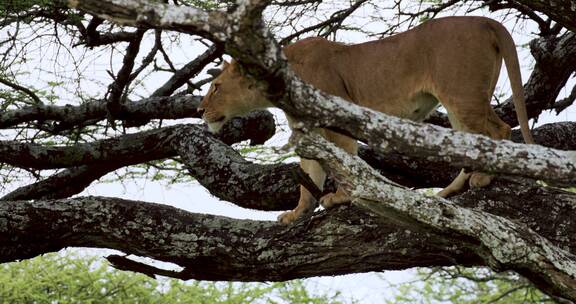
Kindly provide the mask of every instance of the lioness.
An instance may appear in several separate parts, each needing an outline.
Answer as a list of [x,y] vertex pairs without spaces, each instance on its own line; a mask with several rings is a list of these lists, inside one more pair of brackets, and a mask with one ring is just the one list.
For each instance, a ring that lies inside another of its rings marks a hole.
[[[329,41],[322,38],[308,38],[294,43],[284,48],[284,53],[291,67],[299,77],[324,92],[341,97],[351,102],[389,114],[421,122],[436,108],[439,101],[446,109],[451,125],[458,130],[487,135],[495,139],[509,139],[511,128],[497,116],[491,107],[490,103],[499,75],[503,58],[506,65],[512,89],[515,108],[525,142],[533,143],[527,121],[524,94],[515,45],[509,33],[499,22],[483,17],[449,17],[428,21],[406,32],[383,39],[354,45],[346,45]],[[225,122],[235,116],[241,115],[256,109],[273,106],[250,78],[243,76],[237,65],[233,62],[224,64],[224,70],[213,82],[199,109],[212,131],[217,132]],[[438,194],[444,197],[462,190],[468,181],[471,188],[487,186],[493,177],[479,172],[466,172],[462,170],[457,178]],[[290,223],[314,205],[316,199],[301,185],[298,207],[279,216],[279,222]],[[319,133],[351,154],[357,153],[357,143],[354,139],[322,128]],[[326,174],[317,161],[301,159],[301,168],[309,174],[318,187],[322,189]],[[337,191],[321,198],[320,203],[326,207],[350,201],[345,192],[339,186]]]

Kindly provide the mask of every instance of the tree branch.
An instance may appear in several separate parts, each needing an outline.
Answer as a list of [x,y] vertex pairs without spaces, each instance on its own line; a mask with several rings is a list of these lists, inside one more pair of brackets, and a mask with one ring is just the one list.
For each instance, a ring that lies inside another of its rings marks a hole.
[[190,173],[194,177],[215,196],[246,208],[265,210],[286,210],[295,206],[299,196],[297,178],[291,173],[300,168],[297,164],[286,165],[282,164],[264,165],[252,163],[246,160],[233,149],[225,145],[219,145],[217,139],[211,136],[201,136],[193,133],[188,136],[182,137],[180,142],[174,147]]
[[162,86],[154,91],[151,97],[166,96],[170,95],[177,89],[186,83],[190,79],[194,77],[209,63],[222,56],[222,47],[216,44],[209,48],[202,54],[175,72],[173,76]]
[[[325,127],[354,137],[368,143],[373,149],[382,152],[389,146],[413,156],[435,161],[449,161],[458,166],[479,171],[525,176],[572,185],[576,180],[576,154],[534,146],[525,146],[447,130],[432,126],[424,126],[353,105],[335,97],[326,95],[297,79],[288,69],[281,50],[265,28],[261,19],[261,12],[269,2],[255,0],[239,2],[235,10],[226,15],[221,12],[206,13],[190,8],[176,10],[174,6],[122,0],[97,1],[93,0],[75,0],[71,2],[82,9],[112,21],[129,25],[167,29],[196,34],[225,45],[225,50],[237,60],[242,70],[266,90],[270,100],[290,115],[306,123],[299,126],[304,128]],[[576,268],[572,254],[561,249],[536,233],[508,219],[488,214],[484,211],[465,209],[438,198],[427,198],[388,183],[364,164],[355,162],[346,154],[322,150],[331,145],[319,139],[305,143],[312,153],[305,154],[306,158],[323,157],[336,169],[336,177],[360,202],[367,204],[380,214],[410,227],[430,230],[452,241],[474,251],[475,263],[481,261],[495,269],[513,269],[526,276],[548,293],[576,300]],[[200,234],[188,230],[174,238],[162,237],[186,243],[186,248],[203,254],[185,267],[195,278],[198,264],[209,265],[211,270],[203,269],[201,278],[251,279],[250,274],[265,270],[269,279],[290,277],[278,275],[278,270],[268,268],[273,251],[261,251],[262,244],[254,246],[245,243],[218,249],[243,258],[247,256],[258,258],[258,267],[248,268],[231,258],[222,263],[206,259],[209,255],[206,235],[228,235],[234,232],[224,222],[212,218],[219,230]],[[319,260],[313,255],[293,266],[284,263],[291,260],[274,260],[290,274],[299,273],[300,278],[316,274],[341,259],[350,263],[351,255],[326,253]],[[200,164],[189,156],[187,148],[192,146],[194,138],[185,138],[177,151],[192,170]],[[221,166],[242,175],[238,168],[246,168],[240,159],[232,157],[211,166]],[[282,243],[282,257],[289,256],[290,248],[274,235],[273,243]],[[334,238],[328,237],[328,243],[322,243],[334,253]],[[330,274],[354,271],[349,269],[331,268]],[[305,248],[299,248],[298,255],[305,255],[310,244],[304,240]],[[236,235],[233,241],[244,241],[252,235]],[[150,249],[157,245],[146,240],[139,240]],[[201,148],[214,154],[213,145],[207,144]],[[237,187],[243,181],[233,181],[225,187]],[[367,261],[362,259],[356,269],[367,270],[361,265]],[[232,270],[224,266],[240,264],[239,268]],[[308,228],[304,238],[315,235]],[[371,254],[363,248],[363,258]],[[202,240],[202,245],[191,243]],[[314,274],[310,274],[311,265],[314,269]],[[386,203],[376,205],[372,201]],[[364,245],[370,240],[362,239]],[[234,248],[231,252],[224,248]],[[359,236],[355,229],[353,235]],[[226,240],[219,239],[220,244]]]
[[[218,216],[195,214],[164,205],[111,198],[78,197],[73,199],[50,201],[39,200],[31,202],[13,201],[0,203],[0,261],[4,262],[31,257],[70,246],[84,246],[117,249],[127,253],[175,263],[186,268],[182,275],[184,279],[263,281],[273,281],[315,276],[374,271],[405,269],[418,266],[484,265],[481,258],[460,238],[454,235],[440,235],[432,230],[420,230],[391,221],[380,221],[378,217],[355,206],[345,206],[322,212],[288,227],[271,222],[240,220]],[[470,191],[454,198],[457,204],[465,204],[468,208],[505,216],[524,224],[571,252],[576,252],[576,223],[572,216],[576,202],[575,194],[539,186],[497,181],[487,190]],[[547,214],[543,222],[540,214]]]
[[88,24],[85,31],[80,31],[83,42],[87,47],[93,47],[117,43],[118,42],[128,42],[132,41],[138,37],[139,33],[137,32],[128,32],[124,31],[116,32],[105,33],[101,33],[97,31],[97,27],[101,25],[104,20],[97,17],[93,17]]
[[[409,187],[417,188],[444,187],[448,185],[456,176],[461,169],[456,167],[450,162],[435,162],[415,157],[411,157],[402,152],[397,151],[390,149],[385,153],[379,153],[362,144],[359,149],[359,156],[364,160],[372,167],[376,169],[384,176],[399,184]],[[563,122],[557,123],[547,124],[532,130],[533,137],[538,144],[543,146],[561,150],[576,150],[576,122]],[[519,143],[523,142],[522,136],[519,130],[513,130],[512,135],[512,141]]]
[[[35,121],[57,121],[52,129],[55,131],[61,131],[70,129],[79,125],[86,121],[99,121],[106,118],[106,103],[102,100],[93,100],[77,106],[67,105],[63,106],[47,105],[41,105],[28,107],[16,110],[11,110],[0,113],[0,128],[8,128],[23,123]],[[155,97],[147,98],[137,101],[127,101],[121,106],[121,111],[118,115],[120,119],[165,119],[200,118],[196,109],[201,100],[202,96],[186,95],[181,96],[161,97]]]
[[46,146],[30,143],[23,143],[16,141],[0,141],[0,161],[16,167],[40,169],[51,169],[71,167],[86,165],[105,165],[117,162],[123,159],[128,159],[139,162],[165,158],[170,156],[174,153],[168,149],[171,137],[177,126],[153,130],[120,136],[115,138],[105,139],[88,143],[83,143],[72,146]]
[[[38,182],[19,188],[4,196],[0,200],[20,200],[54,198],[65,198],[82,191],[95,180],[119,168],[177,155],[175,146],[180,145],[181,138],[194,137],[196,144],[208,141],[214,142],[214,150],[223,150],[232,155],[238,154],[227,145],[249,139],[253,144],[261,144],[274,134],[274,124],[272,114],[262,111],[253,113],[247,117],[235,119],[224,126],[226,133],[215,138],[211,133],[207,132],[205,126],[191,125],[179,125],[136,134],[127,137],[123,136],[108,141],[104,141],[94,145],[106,148],[109,143],[123,142],[127,144],[122,146],[110,147],[99,155],[106,155],[106,160],[98,160],[89,164],[70,168]],[[198,147],[187,147],[188,157],[203,160],[207,163],[217,162],[216,155],[208,154]],[[219,175],[217,170],[202,163],[196,170],[204,169],[201,174],[205,173],[211,176],[220,176],[215,181],[214,185],[209,185],[209,189],[215,189],[214,192],[219,193],[218,186],[226,180],[226,176]],[[287,189],[295,189],[297,185],[296,181],[290,178],[289,171],[295,169],[293,165],[277,171],[274,166],[264,167],[269,170],[283,172],[288,183]],[[269,192],[276,191],[272,180],[267,180]],[[278,209],[287,206],[280,202],[279,206],[267,208]],[[32,156],[16,157],[22,161]],[[251,186],[260,186],[264,188],[261,182]],[[154,145],[154,149],[149,149],[148,145]],[[282,174],[276,172],[275,177]],[[207,177],[199,176],[201,180]],[[296,195],[294,190],[294,194],[287,199]]]
[[107,102],[106,107],[111,119],[116,118],[121,111],[121,105],[125,102],[123,97],[125,90],[129,84],[132,71],[134,66],[134,62],[140,50],[140,45],[144,34],[146,30],[144,29],[138,29],[136,32],[136,36],[130,41],[126,49],[126,52],[123,59],[123,64],[121,68],[118,72],[113,82],[109,87],[109,95],[107,98]]
[[[328,96],[299,81],[293,81],[290,85],[291,103],[281,99],[277,104],[292,116],[312,123],[315,127],[328,127],[341,133],[348,134],[369,144],[372,149],[384,153],[387,147],[391,147],[408,155],[436,162],[450,162],[455,166],[488,172],[517,175],[559,182],[571,185],[576,181],[576,157],[573,152],[564,152],[541,147],[516,144],[505,141],[495,141],[486,137],[463,133],[430,125],[424,125],[402,119],[357,106],[338,98]],[[287,82],[294,79],[292,75],[287,74]]]
[[458,237],[483,259],[485,263],[495,270],[513,269],[527,277],[538,287],[550,294],[576,301],[576,256],[562,249],[533,231],[504,218],[458,206],[445,199],[434,196],[425,196],[417,192],[400,187],[380,175],[357,157],[348,154],[317,134],[304,136],[300,134],[295,137],[298,153],[303,157],[310,159],[317,159],[336,176],[340,185],[345,185],[354,203],[374,212],[386,220],[398,222],[424,230],[431,229],[439,233]]
[[567,97],[557,101],[557,102],[550,108],[555,110],[556,114],[557,115],[570,106],[576,101],[576,84],[572,89],[570,95]]
[[576,33],[576,18],[573,17],[576,15],[576,6],[572,0],[513,0],[519,3],[534,10],[541,12],[550,17],[555,21],[561,24],[565,27],[571,31]]
[[29,96],[34,102],[34,104],[38,105],[42,105],[43,103],[35,93],[29,89],[7,80],[0,77],[0,83],[1,83],[9,87],[22,92]]
[[[342,24],[345,19],[353,13],[368,0],[358,0],[352,5],[348,8],[336,12],[328,19],[324,21],[314,25],[307,27],[292,34],[288,36],[283,38],[279,43],[281,45],[285,45],[289,43],[294,39],[299,37],[303,34],[312,31],[326,27],[335,28]],[[331,31],[327,31],[323,36],[328,36]]]

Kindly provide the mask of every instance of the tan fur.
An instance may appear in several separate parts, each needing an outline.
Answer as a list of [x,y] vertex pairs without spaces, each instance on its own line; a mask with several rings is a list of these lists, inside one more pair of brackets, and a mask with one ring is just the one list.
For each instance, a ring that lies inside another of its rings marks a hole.
[[[456,129],[473,133],[483,134],[495,139],[507,139],[510,135],[510,127],[495,114],[489,104],[497,82],[503,58],[506,65],[513,93],[513,98],[524,139],[528,143],[533,143],[528,126],[523,89],[515,45],[510,35],[502,25],[495,21],[481,17],[449,17],[429,21],[409,31],[384,39],[353,45],[346,45],[328,41],[322,38],[308,38],[287,46],[284,51],[291,68],[305,81],[330,94],[339,96],[351,102],[389,114],[421,122],[441,102],[448,112],[451,124]],[[213,130],[217,131],[225,121],[235,116],[272,105],[248,78],[242,76],[233,62],[224,68],[223,73],[215,80],[200,107],[205,111],[204,118]],[[471,187],[483,187],[490,183],[492,176],[478,172],[463,172],[439,194],[444,197],[463,190],[468,182]],[[290,223],[314,205],[314,197],[302,186],[298,208],[280,216],[279,220],[284,223]],[[318,130],[327,138],[350,153],[356,154],[357,144],[354,139],[326,130]],[[326,174],[316,161],[303,159],[300,164],[318,186],[322,188]],[[321,204],[328,206],[349,201],[348,196],[339,188],[336,193],[322,197]]]

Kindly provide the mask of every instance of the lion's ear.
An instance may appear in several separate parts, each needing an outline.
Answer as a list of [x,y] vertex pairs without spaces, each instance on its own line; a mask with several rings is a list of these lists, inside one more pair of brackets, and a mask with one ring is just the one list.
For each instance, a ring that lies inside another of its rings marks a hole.
[[223,71],[225,69],[227,69],[228,72],[234,75],[239,75],[240,69],[239,69],[237,64],[235,60],[233,58],[230,63],[225,63],[227,64],[223,67]]
[[228,61],[225,60],[223,61],[222,70],[227,68],[230,64]]

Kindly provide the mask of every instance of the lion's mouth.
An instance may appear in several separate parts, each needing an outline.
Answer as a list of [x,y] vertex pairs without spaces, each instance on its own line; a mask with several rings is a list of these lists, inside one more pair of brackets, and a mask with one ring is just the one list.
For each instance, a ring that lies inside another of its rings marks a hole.
[[215,119],[205,119],[210,131],[213,133],[218,133],[219,131],[222,127],[223,126],[226,119],[226,116],[221,116]]
[[209,117],[203,117],[204,120],[208,123],[217,123],[224,122],[224,121],[226,117],[223,114],[222,116],[215,118],[216,119]]

